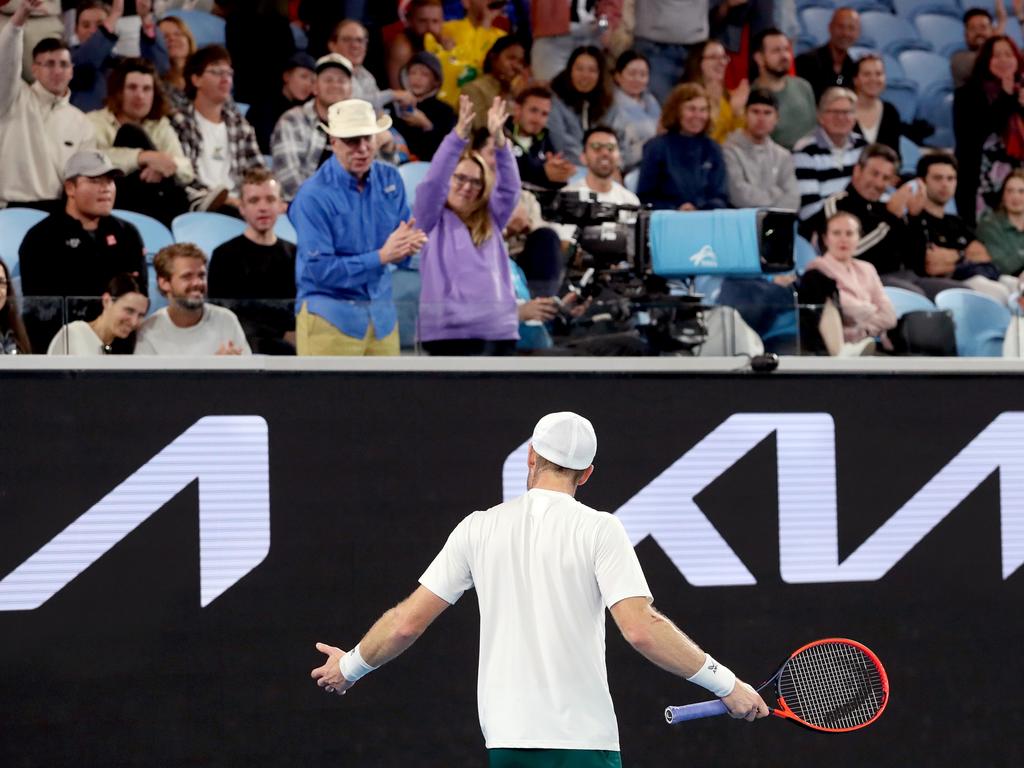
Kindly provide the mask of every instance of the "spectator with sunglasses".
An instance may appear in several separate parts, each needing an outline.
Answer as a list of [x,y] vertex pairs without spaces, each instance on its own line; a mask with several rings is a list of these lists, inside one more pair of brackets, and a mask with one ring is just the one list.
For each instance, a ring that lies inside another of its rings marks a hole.
[[487,114],[487,127],[495,146],[494,172],[479,153],[468,151],[474,112],[471,100],[462,94],[457,125],[441,144],[425,178],[417,190],[414,214],[429,238],[422,254],[419,332],[422,345],[431,355],[513,355],[519,338],[517,304],[502,232],[511,217],[520,196],[520,180],[517,165],[504,132],[508,106],[502,96],[495,97]]

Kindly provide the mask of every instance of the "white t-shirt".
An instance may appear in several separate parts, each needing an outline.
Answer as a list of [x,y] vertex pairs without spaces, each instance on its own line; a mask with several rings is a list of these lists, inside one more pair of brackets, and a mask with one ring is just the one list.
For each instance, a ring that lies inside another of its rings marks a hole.
[[652,597],[636,554],[621,523],[613,515],[591,509],[564,493],[533,489],[517,499],[467,516],[455,529],[440,553],[419,580],[422,585],[445,601],[455,603],[467,588],[476,587],[481,615],[478,690],[479,715],[487,748],[523,748],[619,750],[618,730],[608,685],[605,661],[605,608],[627,597]]
[[[578,191],[581,199],[592,199],[595,194],[598,202],[620,205],[640,205],[639,197],[617,182],[612,181],[612,188],[607,192],[599,192],[589,187],[585,178],[566,186],[563,191]],[[570,241],[575,236],[576,226],[569,224],[562,224],[553,226],[562,241]],[[620,211],[620,221],[635,221],[637,216],[635,212]]]
[[205,304],[202,319],[196,325],[185,328],[176,326],[168,315],[166,306],[145,319],[138,332],[135,354],[178,355],[214,355],[220,347],[230,341],[245,354],[252,353],[237,317],[228,309],[212,304]]
[[197,176],[206,186],[212,188],[223,186],[227,188],[234,194],[234,182],[231,176],[230,150],[226,122],[214,123],[208,120],[196,110],[195,115],[202,142],[196,170]]
[[48,355],[94,356],[104,354],[104,344],[94,331],[89,323],[85,321],[75,321],[62,327],[51,341],[47,350]]

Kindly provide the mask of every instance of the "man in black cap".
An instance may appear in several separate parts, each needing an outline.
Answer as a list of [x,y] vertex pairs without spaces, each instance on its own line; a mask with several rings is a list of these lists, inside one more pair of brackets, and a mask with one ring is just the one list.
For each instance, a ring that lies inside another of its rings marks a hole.
[[436,97],[443,79],[442,68],[438,58],[425,50],[414,54],[400,73],[402,87],[410,92],[416,100],[415,105],[410,107],[393,104],[394,116],[399,120],[398,129],[406,142],[411,154],[421,161],[430,161],[444,136],[454,127],[456,120],[455,114],[451,107]]
[[332,153],[325,134],[319,127],[321,123],[326,123],[328,110],[333,104],[350,98],[352,94],[352,64],[342,54],[330,53],[316,60],[312,99],[301,105],[293,107],[282,115],[275,126],[270,143],[274,172],[280,186],[282,198],[290,203],[303,182],[311,176]]
[[281,75],[282,83],[281,91],[273,98],[255,103],[246,115],[256,134],[261,151],[265,154],[271,154],[271,135],[278,120],[289,109],[305,104],[313,94],[316,67],[314,59],[307,52],[299,52],[290,57]]
[[[134,226],[111,215],[116,195],[115,178],[123,175],[101,151],[87,150],[73,154],[64,168],[65,209],[51,215],[29,230],[22,242],[19,253],[23,292],[26,297],[61,297],[67,300],[67,321],[84,318],[97,308],[99,298],[115,275],[126,273],[133,275],[144,289],[148,284],[143,242]],[[60,311],[50,318],[54,327],[29,314],[26,322],[34,348],[45,349],[50,337],[65,321]]]

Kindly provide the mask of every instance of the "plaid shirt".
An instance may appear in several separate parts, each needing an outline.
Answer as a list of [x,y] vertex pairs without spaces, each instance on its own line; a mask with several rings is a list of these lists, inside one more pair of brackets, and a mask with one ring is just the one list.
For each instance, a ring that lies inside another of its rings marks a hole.
[[304,104],[287,110],[279,119],[270,138],[274,172],[280,186],[283,199],[289,202],[293,199],[302,183],[312,176],[318,168],[328,144],[326,133],[320,127],[320,120],[315,107],[315,98]]
[[[251,168],[265,166],[253,128],[233,106],[225,105],[222,112],[223,118],[226,124],[230,159],[230,176],[239,190],[243,176]],[[190,159],[194,168],[198,171],[200,158],[202,153],[202,138],[196,116],[194,104],[190,103],[187,107],[171,115],[171,123],[177,133],[185,155]],[[206,180],[197,177],[195,186],[205,186]]]

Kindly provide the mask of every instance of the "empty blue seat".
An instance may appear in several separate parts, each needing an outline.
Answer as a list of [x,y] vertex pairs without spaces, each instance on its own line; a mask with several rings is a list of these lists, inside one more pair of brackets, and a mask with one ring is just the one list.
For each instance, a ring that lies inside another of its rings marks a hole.
[[411,208],[414,203],[416,194],[416,189],[425,176],[430,166],[429,162],[418,161],[403,164],[397,167],[404,184],[408,203]]
[[914,24],[922,38],[930,41],[933,51],[942,56],[950,56],[955,52],[966,47],[962,21],[958,18],[932,13],[921,13],[914,18]]
[[19,252],[22,241],[27,232],[38,223],[48,216],[44,211],[28,208],[8,208],[0,210],[0,256],[6,264],[10,273],[16,291],[20,294],[20,275]]
[[918,87],[918,100],[923,101],[932,98],[934,94],[941,92],[952,86],[952,76],[947,58],[931,52],[925,51],[908,50],[900,53],[898,58],[906,77],[916,83]]
[[1011,317],[1009,309],[999,302],[983,294],[966,289],[955,288],[942,291],[936,295],[935,302],[940,309],[951,311],[954,320],[957,351],[960,356],[985,357],[1000,357],[1002,353],[1002,343]]
[[147,215],[133,211],[121,209],[114,209],[112,213],[114,216],[130,223],[138,230],[143,242],[146,254],[149,261],[156,252],[165,247],[174,243],[173,233],[160,221]]
[[793,48],[795,55],[799,55],[815,48],[819,46],[818,40],[814,37],[802,31],[796,38],[793,43]]
[[293,225],[286,215],[279,215],[275,223],[274,230],[275,235],[279,238],[293,244],[297,244],[297,233]]
[[908,138],[901,135],[899,139],[899,145],[898,149],[901,160],[901,164],[900,171],[901,175],[916,174],[916,167],[921,155],[921,148]]
[[927,146],[937,148],[950,148],[954,146],[955,142],[952,126],[952,118],[954,94],[952,86],[934,93],[929,100],[919,105],[919,115],[935,127],[935,132],[924,141]]
[[164,17],[173,16],[178,18],[185,22],[193,34],[197,47],[202,47],[213,44],[225,45],[225,19],[207,12],[192,10],[174,10],[165,14]]
[[965,7],[961,8],[958,0],[893,0],[893,5],[896,15],[913,22],[920,14],[940,14],[956,20],[961,27],[960,37],[963,38],[961,21],[963,10],[975,4],[965,0]]
[[889,13],[874,11],[868,11],[861,14],[862,44],[869,39],[877,49],[894,54],[913,49],[929,50],[931,46],[928,41],[922,40],[913,25],[906,20]]
[[639,177],[639,168],[635,168],[626,174],[623,180],[623,184],[627,189],[635,194],[637,189]]
[[885,90],[880,98],[893,104],[899,113],[901,121],[908,123],[912,121],[918,110],[918,89],[912,81],[906,80],[898,80],[888,82]]
[[808,240],[798,234],[794,241],[794,257],[795,269],[798,275],[803,275],[811,261],[819,255],[812,244]]
[[803,9],[799,13],[799,20],[804,33],[815,40],[817,45],[822,45],[829,40],[828,26],[834,12],[833,8],[812,7]]
[[909,312],[916,311],[936,311],[937,307],[933,302],[921,294],[902,288],[889,286],[885,286],[884,290],[894,307],[898,318]]
[[189,242],[198,246],[209,258],[217,246],[242,234],[246,225],[242,220],[217,213],[205,212],[190,212],[179,215],[172,222],[172,232],[177,243]]
[[835,9],[836,5],[835,0],[797,0],[796,7],[798,12],[808,8],[816,7],[823,8]]

